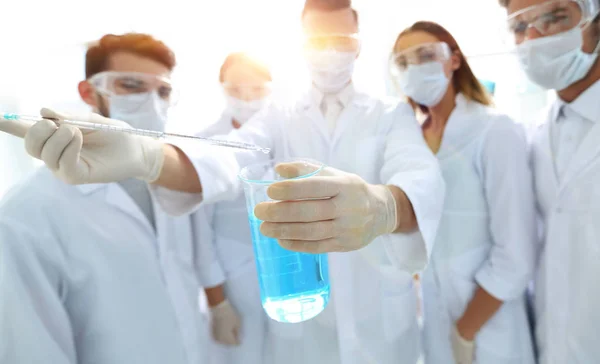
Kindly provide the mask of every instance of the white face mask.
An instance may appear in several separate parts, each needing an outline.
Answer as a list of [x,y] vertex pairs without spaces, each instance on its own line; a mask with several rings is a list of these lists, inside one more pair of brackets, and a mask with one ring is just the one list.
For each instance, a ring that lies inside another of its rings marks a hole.
[[598,57],[598,46],[592,55],[582,52],[583,39],[581,27],[576,27],[566,32],[550,36],[528,40],[520,44],[517,48],[517,52],[522,68],[531,81],[546,89],[563,90],[586,76]]
[[260,99],[251,101],[246,101],[226,95],[226,110],[235,120],[241,124],[245,123],[253,116],[264,107],[267,102],[267,98]]
[[431,107],[437,105],[446,93],[449,83],[449,79],[445,74],[442,63],[438,62],[429,62],[418,65],[408,65],[407,69],[400,74],[399,81],[399,85],[403,93],[419,104],[427,107]]
[[169,104],[161,98],[155,91],[150,93],[145,93],[126,95],[114,95],[110,97],[109,112],[109,117],[126,122],[134,128],[145,129],[155,131],[164,131],[166,124]]
[[357,55],[355,52],[342,52],[334,50],[313,50],[308,52],[306,57],[312,81],[315,86],[321,91],[325,93],[334,93],[339,91],[351,82],[355,60]]

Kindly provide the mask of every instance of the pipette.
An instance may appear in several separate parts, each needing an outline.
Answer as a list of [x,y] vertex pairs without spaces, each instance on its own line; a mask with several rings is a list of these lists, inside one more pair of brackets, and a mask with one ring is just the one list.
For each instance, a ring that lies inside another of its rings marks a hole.
[[60,120],[56,119],[10,113],[0,113],[0,119],[19,121],[38,122],[44,120],[49,120],[75,126],[79,128],[93,130],[112,132],[121,132],[135,135],[151,137],[156,139],[177,138],[199,141],[218,146],[246,150],[262,152],[268,154],[270,149],[247,143],[223,140],[183,134],[171,133],[141,129],[117,126],[73,120]]

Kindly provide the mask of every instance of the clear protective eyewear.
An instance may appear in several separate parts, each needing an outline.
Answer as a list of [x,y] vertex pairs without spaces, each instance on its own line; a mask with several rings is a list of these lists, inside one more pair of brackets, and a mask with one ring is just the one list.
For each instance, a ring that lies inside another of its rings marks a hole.
[[360,40],[357,34],[341,34],[334,33],[330,34],[312,35],[304,37],[304,49],[313,51],[332,50],[343,52],[358,52],[360,48]]
[[414,46],[399,52],[393,52],[391,59],[391,69],[393,75],[397,75],[402,72],[406,71],[409,65],[419,65],[432,62],[438,62],[443,63],[449,60],[451,56],[451,50],[448,44],[444,42],[434,42],[432,43],[425,43]]
[[178,99],[177,94],[172,86],[171,82],[168,78],[144,73],[134,72],[123,72],[107,71],[96,74],[87,81],[100,93],[108,98],[118,96],[138,95],[139,97],[135,98],[140,104],[146,101],[146,96],[150,96],[154,93],[169,106],[174,106]]
[[594,0],[552,0],[544,3],[525,8],[510,15],[507,20],[508,31],[513,38],[515,43],[519,44],[529,38],[528,34],[533,27],[542,37],[550,36],[565,32],[582,25],[591,20],[594,15],[598,12],[598,6]]
[[264,83],[245,84],[231,83],[223,83],[221,84],[226,94],[232,97],[240,100],[249,101],[259,100],[264,98],[270,95],[272,88],[271,82],[266,82]]

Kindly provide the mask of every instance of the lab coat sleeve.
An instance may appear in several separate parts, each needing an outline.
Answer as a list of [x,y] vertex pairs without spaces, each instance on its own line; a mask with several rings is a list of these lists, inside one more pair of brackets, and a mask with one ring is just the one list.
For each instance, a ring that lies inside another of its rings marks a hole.
[[214,230],[212,229],[213,209],[213,205],[204,205],[192,215],[192,224],[194,232],[195,255],[195,267],[199,281],[204,288],[208,288],[217,286],[223,284],[225,280],[225,275],[220,261],[216,253],[214,234]]
[[387,135],[383,167],[381,173],[381,179],[383,183],[399,187],[407,196],[411,203],[418,222],[418,231],[406,234],[399,233],[389,234],[383,237],[386,250],[392,262],[401,269],[414,273],[425,268],[432,250],[442,212],[445,193],[445,184],[437,160],[426,144],[413,111],[408,104],[400,103],[394,111],[391,129]]
[[[211,146],[197,142],[189,143],[180,142],[176,144],[187,156],[193,164],[202,185],[202,194],[185,193],[171,190],[158,186],[151,186],[151,191],[163,209],[170,215],[177,216],[188,214],[197,210],[202,202],[207,204],[225,200],[231,200],[235,198],[241,189],[241,182],[238,177],[239,170],[246,165],[268,160],[270,155],[260,152]],[[213,137],[216,139],[220,139],[254,144],[266,148],[272,148],[272,123],[274,119],[269,108],[259,113],[241,128],[233,131],[227,135]]]
[[43,253],[35,251],[36,241],[51,242],[53,238],[13,220],[2,217],[0,221],[0,363],[35,363],[76,364],[77,360],[70,321],[61,299],[61,285],[58,273],[53,265]]
[[535,203],[531,170],[528,163],[526,138],[523,129],[507,118],[503,117],[494,122],[486,134],[481,147],[481,170],[489,214],[490,227],[493,243],[489,256],[475,276],[477,283],[489,293],[498,299],[504,301],[516,298],[524,293],[533,273],[535,262],[537,228],[535,216]]

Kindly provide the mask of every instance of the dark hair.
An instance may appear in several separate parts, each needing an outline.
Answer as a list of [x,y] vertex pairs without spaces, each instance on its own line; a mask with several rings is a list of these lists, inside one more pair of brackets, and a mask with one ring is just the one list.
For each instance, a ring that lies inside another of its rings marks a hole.
[[[400,39],[404,36],[413,32],[421,31],[429,34],[437,38],[438,40],[447,44],[453,54],[458,56],[460,60],[460,66],[453,74],[452,84],[456,92],[461,93],[468,99],[484,105],[492,105],[493,103],[490,95],[486,89],[475,76],[465,58],[454,37],[443,27],[437,23],[425,21],[419,21],[402,31],[399,35],[394,46],[394,51],[397,51]],[[418,108],[425,113],[426,109],[422,107],[409,98],[409,102],[415,110]]]
[[303,8],[302,15],[302,19],[308,11],[326,11],[324,12],[340,10],[350,8],[355,20],[358,24],[358,14],[356,10],[352,8],[351,0],[306,0]]
[[265,64],[257,59],[252,57],[245,53],[241,52],[234,53],[230,53],[225,59],[220,69],[219,76],[219,82],[223,83],[226,71],[233,65],[237,63],[243,64],[248,67],[253,69],[258,73],[265,76],[269,81],[272,81],[272,76],[269,67]]
[[166,66],[169,70],[173,70],[176,64],[176,60],[173,51],[162,42],[147,34],[133,33],[126,33],[128,34],[118,35],[109,34],[104,36],[98,41],[94,43],[88,48],[85,58],[85,70],[86,78],[90,78],[96,74],[105,71],[108,66],[108,61],[111,55],[118,52],[127,52],[154,60]]

